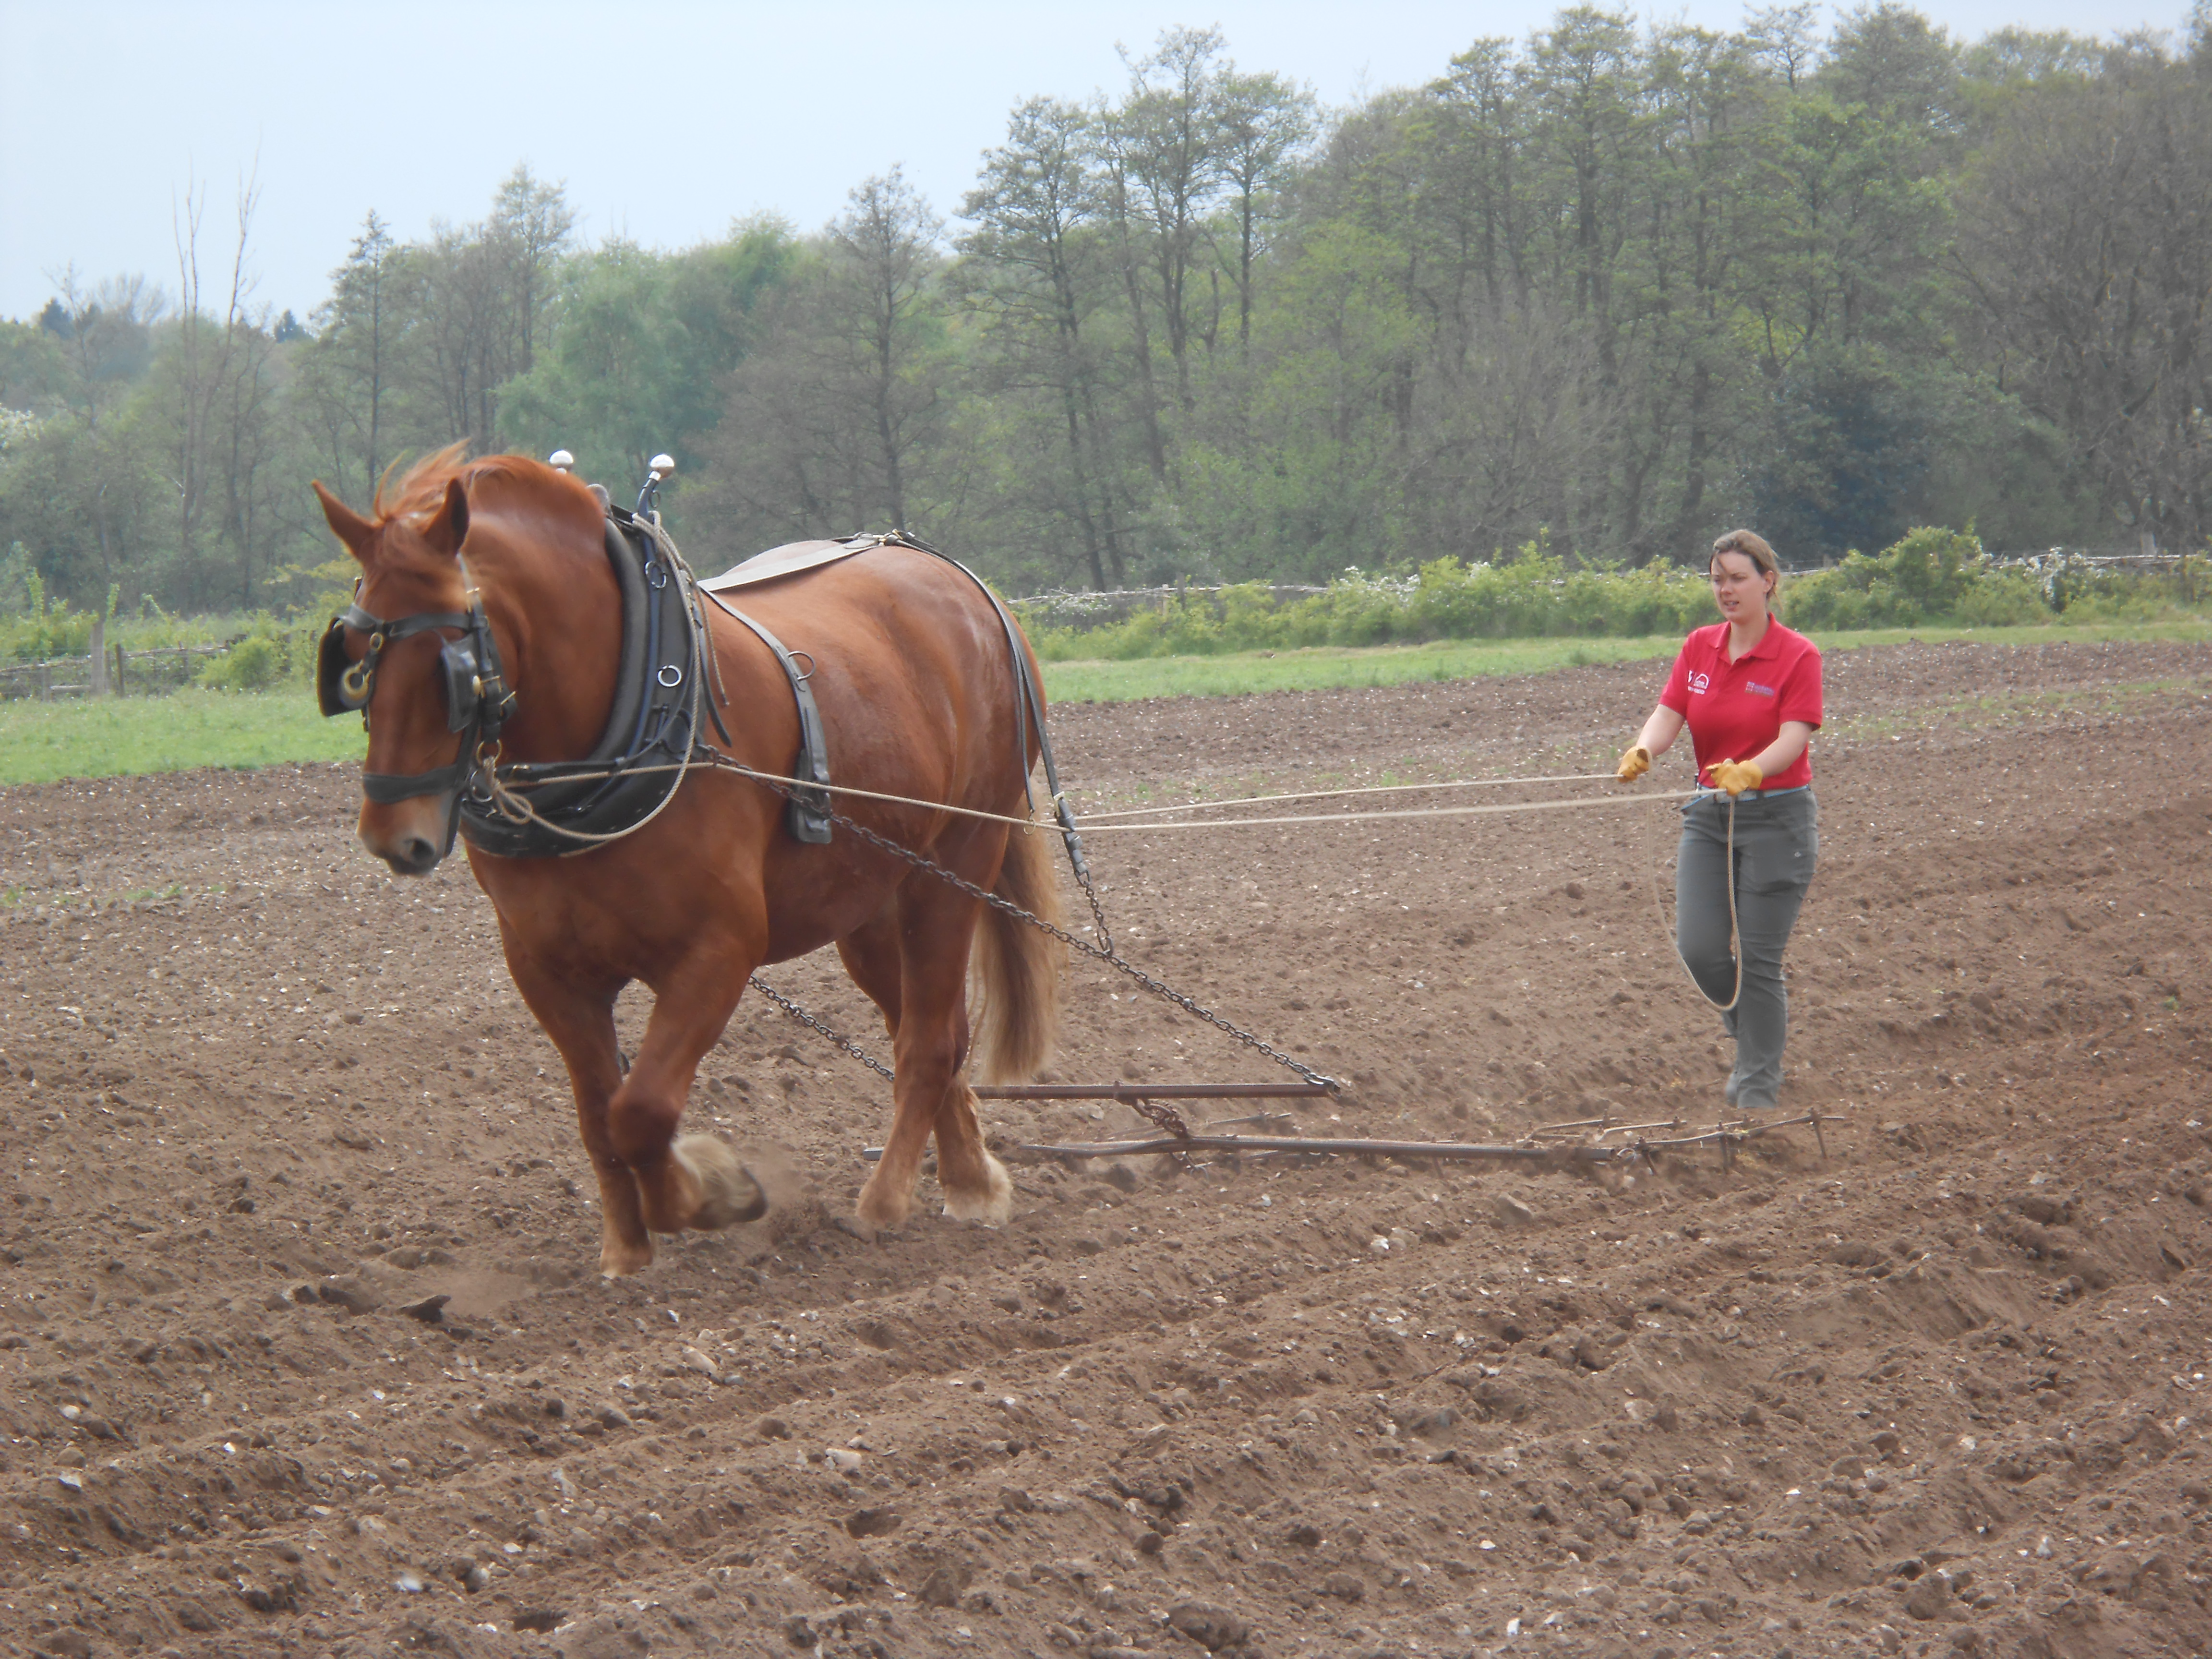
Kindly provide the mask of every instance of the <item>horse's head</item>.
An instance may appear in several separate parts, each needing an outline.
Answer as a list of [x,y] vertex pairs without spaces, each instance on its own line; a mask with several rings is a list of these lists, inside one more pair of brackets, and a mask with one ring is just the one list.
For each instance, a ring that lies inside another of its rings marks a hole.
[[353,603],[325,634],[318,665],[319,692],[325,714],[361,709],[369,736],[357,833],[367,848],[399,875],[426,875],[451,851],[460,799],[483,730],[481,715],[490,638],[481,606],[470,591],[460,553],[470,526],[467,494],[460,477],[447,477],[441,498],[426,512],[400,508],[365,520],[317,482],[313,485],[330,526],[362,568]]

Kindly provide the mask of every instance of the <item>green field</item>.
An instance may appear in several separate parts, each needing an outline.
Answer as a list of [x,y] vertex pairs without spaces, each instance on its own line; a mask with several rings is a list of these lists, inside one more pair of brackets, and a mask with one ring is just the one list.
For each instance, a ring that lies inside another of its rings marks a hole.
[[[295,685],[264,693],[238,694],[193,690],[161,698],[0,703],[0,785],[214,767],[248,768],[286,762],[359,761],[366,743],[357,720],[320,718],[309,690]],[[1680,641],[1661,637],[1445,642],[1369,648],[1323,647],[1206,656],[1050,664],[1043,670],[1048,696],[1054,702],[1110,702],[1162,696],[1242,695],[1268,691],[1370,686],[1547,672],[1566,666],[1669,659]],[[1965,640],[2008,645],[2120,640],[2212,640],[2212,626],[2193,623],[2002,628],[1927,628],[1815,635],[1826,653],[1911,641]]]
[[218,767],[250,768],[287,762],[359,761],[367,742],[359,719],[320,717],[310,689],[295,687],[261,693],[231,693],[191,689],[161,697],[0,702],[0,785]]

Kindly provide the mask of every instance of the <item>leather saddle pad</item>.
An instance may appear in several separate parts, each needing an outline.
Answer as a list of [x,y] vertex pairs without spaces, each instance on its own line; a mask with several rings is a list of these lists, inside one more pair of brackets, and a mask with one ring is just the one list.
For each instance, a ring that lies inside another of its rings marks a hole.
[[884,537],[869,533],[841,540],[808,540],[783,544],[754,556],[716,576],[699,580],[698,586],[710,592],[720,592],[763,582],[824,566],[884,544]]

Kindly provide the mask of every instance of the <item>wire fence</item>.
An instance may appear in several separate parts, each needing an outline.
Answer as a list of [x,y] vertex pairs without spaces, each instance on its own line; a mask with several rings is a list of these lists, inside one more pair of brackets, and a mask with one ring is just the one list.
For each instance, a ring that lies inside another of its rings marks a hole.
[[235,639],[220,643],[167,647],[133,651],[118,645],[86,654],[55,657],[34,662],[0,666],[0,701],[50,701],[100,696],[155,696],[170,694],[194,682],[208,659],[226,656],[240,641]]
[[[1091,628],[1121,622],[1139,611],[1157,609],[1170,602],[1194,596],[1218,598],[1224,586],[1186,583],[1102,591],[1054,591],[1013,599],[1024,621],[1033,625]],[[1326,586],[1275,583],[1267,586],[1276,606],[1326,592]]]

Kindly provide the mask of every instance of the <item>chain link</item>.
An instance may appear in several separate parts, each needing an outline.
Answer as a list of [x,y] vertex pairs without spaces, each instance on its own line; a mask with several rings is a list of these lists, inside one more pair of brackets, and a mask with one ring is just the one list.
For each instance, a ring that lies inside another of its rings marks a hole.
[[796,1002],[775,989],[756,974],[750,977],[750,986],[793,1019],[811,1029],[887,1080],[895,1080],[894,1071],[836,1030],[808,1013]]
[[[1081,954],[1115,969],[1152,994],[1261,1053],[1310,1084],[1337,1093],[1340,1082],[1313,1069],[1159,981],[1123,957],[1109,944],[1096,945],[968,880],[921,854],[832,809],[828,814],[832,823],[846,829],[869,845],[939,878],[963,892],[1055,939]],[[712,751],[714,766],[746,776],[785,799],[791,799],[793,792],[716,751]],[[1097,896],[1091,894],[1094,910],[1099,906]]]
[[1054,803],[1063,840],[1068,852],[1071,871],[1085,896],[1097,931],[1098,941],[1107,952],[1115,953],[1115,946],[1100,897],[1094,884],[1086,860],[1082,855],[1079,830],[1063,795],[1055,797]]
[[[1174,1108],[1152,1099],[1139,1097],[1123,1101],[1142,1116],[1166,1133],[1182,1139],[1191,1139],[1191,1132],[1186,1121]],[[1188,1159],[1180,1152],[1173,1155],[1182,1167],[1189,1167]]]

